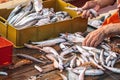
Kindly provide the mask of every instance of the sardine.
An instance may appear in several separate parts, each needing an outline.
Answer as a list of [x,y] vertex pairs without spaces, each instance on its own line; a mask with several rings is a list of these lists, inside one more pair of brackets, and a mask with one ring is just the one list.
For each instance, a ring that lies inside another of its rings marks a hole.
[[84,77],[86,69],[85,67],[80,73],[79,78],[79,80],[84,80]]
[[12,66],[9,67],[9,69],[14,69],[22,66],[27,64],[31,64],[32,62],[32,61],[25,59],[22,60],[16,63]]
[[77,57],[76,54],[70,62],[70,68],[73,68],[75,66],[75,62]]
[[63,42],[67,41],[66,40],[61,38],[53,38],[55,39],[48,40],[37,42],[31,42],[32,44],[36,44],[36,46],[42,47],[49,46],[50,46]]
[[94,60],[92,57],[89,57],[89,60],[97,67],[103,70],[105,70],[103,67],[96,62]]
[[[104,72],[102,70],[98,69],[88,69],[85,71],[85,75],[92,76],[96,76],[104,74]],[[84,69],[79,69],[81,70],[74,70],[72,71],[78,74],[80,74],[80,72]]]
[[34,68],[40,72],[40,73],[43,72],[43,69],[40,67],[36,65],[34,65]]
[[21,21],[14,25],[16,26],[20,26],[25,25],[25,24],[35,20],[38,20],[42,18],[41,16],[36,16],[32,17],[24,17]]
[[78,75],[71,71],[73,70],[71,68],[67,68],[68,74],[68,80],[78,80],[79,79]]
[[100,54],[100,62],[103,66],[105,64],[104,59],[104,51],[103,48]]
[[31,59],[30,60],[42,63],[46,63],[45,62],[38,59],[29,55],[23,54],[16,54],[16,56],[21,57],[23,57],[27,59]]
[[109,70],[115,73],[120,73],[120,69],[119,68],[109,67],[105,65],[102,66]]
[[6,72],[0,71],[0,75],[7,76],[9,74]]
[[42,0],[34,0],[34,6],[37,13],[38,13],[43,9]]
[[89,53],[84,49],[80,46],[76,45],[76,47],[80,53],[84,55],[85,56],[90,56],[90,53]]
[[46,57],[52,61],[53,61],[53,65],[55,68],[59,68],[59,64],[57,60],[55,58],[53,54],[47,54]]
[[12,17],[13,19],[13,15],[14,16],[22,10],[23,6],[21,5],[19,5],[13,9],[9,16],[7,20],[9,23],[9,19],[10,21]]

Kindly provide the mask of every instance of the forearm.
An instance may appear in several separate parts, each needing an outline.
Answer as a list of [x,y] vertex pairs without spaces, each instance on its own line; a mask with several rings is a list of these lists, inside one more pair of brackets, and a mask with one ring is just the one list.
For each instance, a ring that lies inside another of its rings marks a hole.
[[105,26],[106,27],[103,26],[105,34],[106,34],[106,36],[116,35],[120,35],[120,23],[116,23],[112,24],[112,23]]
[[115,4],[113,3],[117,0],[93,0],[97,2],[96,3],[101,7],[99,8],[103,8],[110,5]]

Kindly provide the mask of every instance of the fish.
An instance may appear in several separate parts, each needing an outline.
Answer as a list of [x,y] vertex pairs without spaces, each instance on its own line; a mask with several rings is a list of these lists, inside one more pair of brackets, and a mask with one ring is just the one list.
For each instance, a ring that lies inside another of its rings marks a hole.
[[77,56],[78,59],[83,65],[85,62],[82,58]]
[[46,54],[46,57],[52,61],[53,61],[53,65],[55,68],[59,68],[59,64],[57,60],[55,58],[53,54]]
[[43,72],[43,69],[40,67],[36,65],[34,65],[34,68],[40,72],[40,73]]
[[22,10],[23,6],[21,4],[17,6],[11,11],[11,12],[7,20],[8,22],[12,19],[10,18],[14,18],[12,17],[14,16],[20,12]]
[[117,60],[118,59],[115,59],[111,61],[111,67],[114,67],[114,65]]
[[30,0],[26,6],[25,5],[24,11],[27,12],[31,11],[34,7],[33,4],[32,0]]
[[[21,18],[25,13],[26,12],[22,11],[15,16],[8,22],[13,25],[20,19],[18,18]],[[13,18],[15,17],[15,19]]]
[[20,26],[21,26],[26,24],[32,21],[41,19],[43,17],[38,15],[37,16],[31,17],[25,17],[20,21],[16,24],[13,26],[17,26],[15,27]]
[[99,63],[100,62],[99,59],[98,53],[96,53],[92,51],[87,51],[92,54],[95,61],[95,62]]
[[53,48],[51,47],[44,47],[40,50],[46,52],[46,53],[50,53],[54,54],[55,57],[58,57],[59,55],[57,51]]
[[21,57],[28,59],[29,59],[36,62],[45,63],[45,62],[38,59],[29,55],[25,54],[18,54],[20,53],[16,54],[16,56]]
[[73,46],[69,48],[64,51],[63,50],[60,54],[61,57],[63,57],[68,54],[72,52],[73,52],[77,51],[75,50],[75,46]]
[[104,65],[102,66],[109,70],[115,73],[120,73],[120,69],[118,68],[111,67]]
[[31,42],[31,44],[35,44],[36,46],[43,47],[50,46],[60,43],[67,41],[65,39],[61,38],[57,37],[59,38],[56,38],[48,40],[37,42]]
[[107,66],[110,66],[111,65],[111,61],[110,60],[107,64]]
[[43,4],[42,6],[43,1],[41,0],[34,0],[34,4],[35,10],[38,14],[43,8]]
[[71,71],[73,70],[71,68],[67,68],[68,74],[68,80],[78,80],[79,79],[78,75]]
[[89,53],[84,49],[80,46],[76,45],[75,45],[79,52],[85,56],[90,56],[90,53]]
[[102,49],[100,55],[100,62],[103,66],[105,64],[104,59],[104,49]]
[[94,65],[103,70],[105,70],[103,67],[96,62],[94,60],[92,57],[89,57],[89,59]]
[[[98,76],[104,74],[104,73],[105,72],[100,69],[88,69],[85,71],[85,75],[92,76]],[[79,74],[80,74],[80,72],[84,69],[75,70],[74,68],[73,72]]]
[[62,72],[64,68],[63,59],[62,61],[61,57],[58,56],[57,58],[58,60],[58,67],[60,70],[60,72]]
[[13,65],[8,68],[10,69],[14,69],[20,67],[24,65],[34,63],[30,60],[24,59],[19,61]]
[[80,72],[79,76],[79,80],[84,80],[85,70],[86,72],[86,67]]
[[82,54],[81,53],[81,57],[85,62],[89,62],[89,61],[86,56],[85,56]]
[[45,18],[38,20],[38,22],[34,25],[39,26],[45,25],[51,23],[49,21],[51,20],[48,18]]
[[37,46],[34,46],[30,44],[24,43],[24,46],[28,48],[33,49],[41,50],[41,48]]
[[36,24],[38,20],[34,20],[32,21],[25,23],[27,24],[17,26],[16,29],[19,30],[20,30],[32,27],[31,25],[35,25]]
[[0,71],[0,75],[7,76],[9,74],[6,72]]
[[77,57],[76,54],[73,58],[72,60],[71,58],[70,64],[70,68],[73,68],[75,66],[75,62]]

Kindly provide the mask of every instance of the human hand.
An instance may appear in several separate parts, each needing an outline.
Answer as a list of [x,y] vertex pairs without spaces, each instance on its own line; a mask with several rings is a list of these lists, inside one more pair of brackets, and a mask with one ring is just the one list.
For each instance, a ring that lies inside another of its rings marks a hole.
[[88,34],[85,39],[83,43],[81,44],[84,46],[89,46],[96,47],[103,41],[106,36],[105,32],[103,28],[100,28]]
[[77,14],[81,14],[82,13],[82,18],[86,18],[91,17],[89,18],[97,17],[93,15],[90,10],[92,9],[96,11],[97,12],[100,8],[100,7],[97,3],[96,1],[87,1],[83,7],[82,8],[83,11],[81,12],[82,11],[78,11]]

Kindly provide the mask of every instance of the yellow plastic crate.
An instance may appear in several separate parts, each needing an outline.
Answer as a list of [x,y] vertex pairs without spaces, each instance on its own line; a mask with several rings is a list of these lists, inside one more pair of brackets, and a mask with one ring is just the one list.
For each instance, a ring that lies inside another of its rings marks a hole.
[[[67,11],[70,15],[71,17],[72,15],[72,19],[64,21],[54,23],[41,26],[35,27],[36,26],[32,26],[32,27],[20,30],[15,29],[14,27],[9,24],[8,24],[6,20],[2,18],[0,18],[0,34],[8,39],[14,43],[14,45],[18,47],[23,46],[23,44],[28,42],[31,41],[40,41],[56,37],[60,34],[59,33],[71,32],[71,33],[80,31],[82,32],[86,31],[87,27],[87,19],[84,19],[79,16],[81,15],[77,15],[75,11],[65,9],[64,7],[70,6],[74,6],[61,0],[47,0],[49,1],[44,1],[43,4],[45,8],[54,8],[56,12],[57,11]],[[1,17],[7,18],[8,16],[9,15],[4,15],[7,13],[7,9],[3,10],[2,8],[0,11],[0,15],[2,14],[3,16]],[[8,13],[10,11],[10,9],[8,9]],[[2,9],[2,13],[1,11]],[[6,12],[3,12],[4,11]]]

